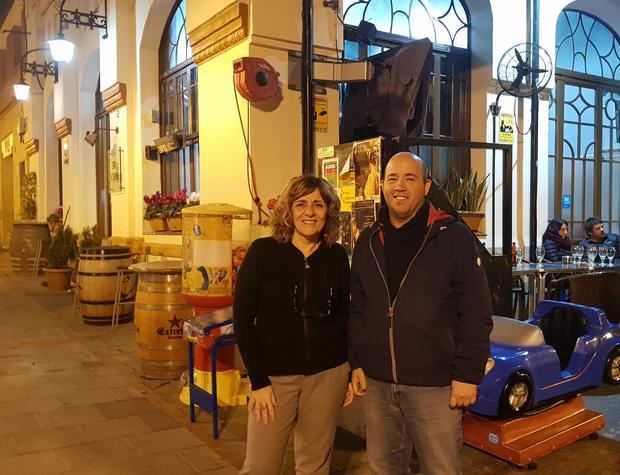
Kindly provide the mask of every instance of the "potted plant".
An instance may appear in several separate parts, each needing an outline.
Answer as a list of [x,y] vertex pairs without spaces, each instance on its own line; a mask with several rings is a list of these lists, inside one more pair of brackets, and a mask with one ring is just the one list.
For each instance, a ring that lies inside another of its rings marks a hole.
[[58,225],[62,223],[63,219],[63,207],[58,207],[46,218],[51,233],[54,234],[55,231]]
[[48,247],[46,252],[47,266],[44,270],[46,275],[47,284],[49,289],[57,291],[66,290],[70,288],[72,269],[69,265],[69,261],[75,259],[76,255],[76,238],[71,227],[67,225],[58,225],[56,230]]
[[164,196],[164,211],[163,213],[166,218],[168,229],[173,231],[182,230],[182,225],[181,210],[187,206],[187,200],[188,198],[186,189],[182,189],[172,194]]
[[452,205],[459,213],[463,220],[474,232],[478,232],[481,222],[484,217],[484,212],[480,211],[484,202],[488,185],[487,181],[489,176],[487,174],[482,181],[478,183],[477,173],[471,174],[463,178],[459,177],[455,169],[451,169],[448,179],[444,187],[448,199]]
[[102,235],[97,225],[90,226],[85,226],[82,231],[79,241],[79,246],[80,250],[85,248],[100,247],[102,244]]
[[145,195],[143,198],[145,204],[146,204],[144,212],[144,219],[148,221],[152,230],[156,232],[161,231],[165,231],[168,229],[164,213],[164,202],[165,204],[164,196],[158,191],[151,195]]

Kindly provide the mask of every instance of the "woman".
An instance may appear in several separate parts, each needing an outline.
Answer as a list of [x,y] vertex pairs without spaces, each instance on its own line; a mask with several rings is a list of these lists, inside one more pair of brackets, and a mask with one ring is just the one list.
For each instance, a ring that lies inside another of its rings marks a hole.
[[542,238],[544,249],[545,247],[545,259],[551,262],[558,262],[562,260],[562,256],[571,256],[571,242],[568,237],[568,225],[566,221],[560,218],[556,218],[551,220]]
[[344,248],[335,242],[338,235],[340,202],[334,190],[326,180],[310,175],[304,175],[292,179],[283,192],[274,211],[272,222],[273,237],[258,239],[252,243],[239,270],[234,303],[234,326],[239,348],[251,381],[246,459],[241,473],[271,475],[280,473],[289,433],[295,431],[296,472],[306,474],[328,474],[338,412],[347,392],[349,371],[346,340],[349,294],[349,262]]

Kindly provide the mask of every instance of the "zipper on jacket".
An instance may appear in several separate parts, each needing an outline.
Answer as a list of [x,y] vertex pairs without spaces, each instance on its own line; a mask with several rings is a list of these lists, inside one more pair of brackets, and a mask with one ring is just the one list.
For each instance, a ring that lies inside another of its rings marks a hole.
[[[311,361],[310,347],[309,342],[309,331],[307,318],[303,317],[302,316],[304,332],[304,336],[305,352],[308,365],[310,365]],[[308,271],[310,267],[307,260],[307,257],[304,257],[304,277],[303,282],[304,286],[303,295],[303,304],[305,308],[307,302],[308,294]]]
[[432,223],[425,235],[422,243],[419,249],[410,262],[408,267],[399,285],[398,290],[393,301],[391,301],[388,282],[382,270],[372,246],[372,237],[379,231],[377,231],[369,238],[369,247],[385,286],[388,299],[388,307],[389,339],[392,377],[395,384],[398,384],[398,380],[396,368],[396,361],[394,343],[394,331],[393,327],[394,313],[394,308],[402,287],[406,279],[415,260],[422,250],[429,236],[433,226]]

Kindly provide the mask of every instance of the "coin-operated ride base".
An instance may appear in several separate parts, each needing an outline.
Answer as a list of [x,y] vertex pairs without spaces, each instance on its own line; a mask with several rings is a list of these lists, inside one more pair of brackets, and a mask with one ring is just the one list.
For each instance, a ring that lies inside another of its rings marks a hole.
[[489,453],[520,467],[535,468],[538,460],[547,455],[587,436],[596,437],[599,430],[606,425],[602,414],[585,408],[582,396],[576,397],[535,415],[509,419],[493,419],[467,412],[464,417],[463,424],[464,443]]
[[[242,378],[240,370],[235,367],[234,347],[226,346],[217,349],[216,368],[217,402],[221,406],[241,406],[247,404],[247,396],[250,390],[248,378]],[[193,368],[194,384],[213,395],[211,350],[216,340],[227,332],[227,327],[218,327],[208,330],[207,334],[199,337],[194,345],[194,355]],[[184,386],[179,397],[180,401],[186,405],[190,405],[189,386]],[[217,309],[211,309],[195,307],[195,316]]]

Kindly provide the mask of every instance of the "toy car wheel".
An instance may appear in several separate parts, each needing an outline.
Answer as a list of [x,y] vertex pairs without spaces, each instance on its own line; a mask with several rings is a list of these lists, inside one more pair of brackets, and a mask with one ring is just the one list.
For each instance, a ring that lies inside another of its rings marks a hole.
[[616,347],[610,354],[605,369],[605,381],[610,384],[615,385],[620,384],[620,347]]
[[508,379],[501,396],[499,410],[500,414],[513,417],[521,415],[530,408],[533,397],[533,388],[530,376],[524,372],[517,372]]

